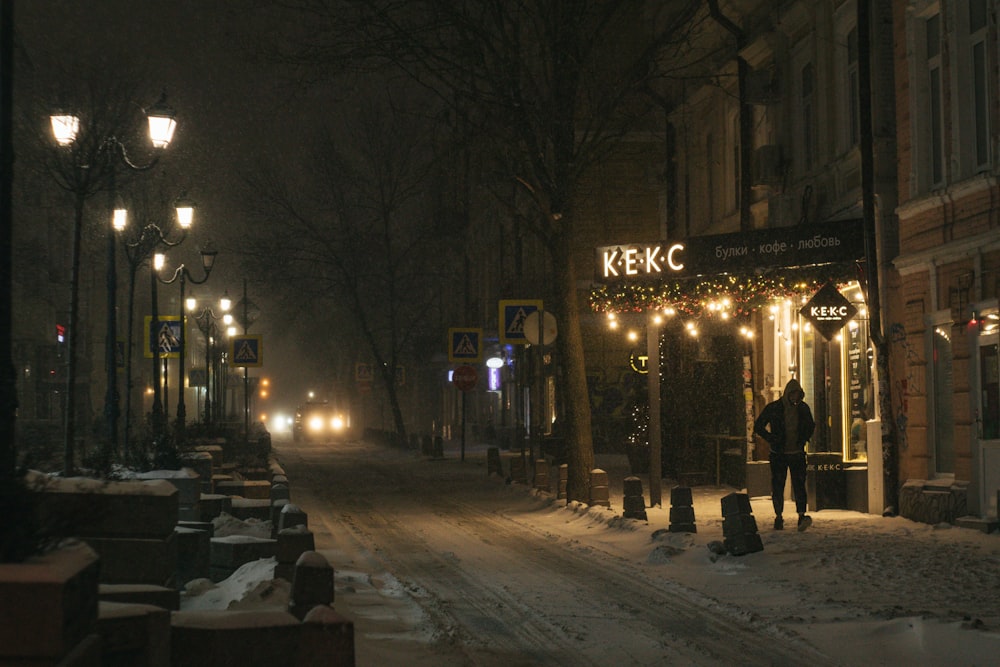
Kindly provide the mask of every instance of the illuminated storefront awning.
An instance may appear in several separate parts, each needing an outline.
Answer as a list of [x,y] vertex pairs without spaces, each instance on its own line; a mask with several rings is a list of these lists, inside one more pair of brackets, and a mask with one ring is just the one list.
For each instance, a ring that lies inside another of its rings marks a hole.
[[694,314],[710,311],[725,300],[727,312],[737,316],[747,316],[771,300],[812,292],[828,282],[842,283],[858,278],[856,264],[864,255],[863,231],[861,219],[829,223],[697,237],[682,241],[597,247],[597,286],[591,292],[591,307],[598,312],[620,312],[673,309],[679,312]]

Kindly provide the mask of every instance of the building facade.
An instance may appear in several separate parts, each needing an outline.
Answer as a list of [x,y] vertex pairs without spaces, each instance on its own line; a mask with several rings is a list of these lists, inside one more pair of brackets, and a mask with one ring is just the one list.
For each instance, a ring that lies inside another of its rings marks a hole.
[[896,112],[899,152],[898,172],[900,253],[893,263],[902,276],[901,299],[903,310],[891,333],[894,353],[905,359],[904,372],[893,381],[905,401],[900,410],[900,478],[903,483],[903,512],[928,520],[951,520],[965,515],[996,518],[1000,474],[1000,434],[998,430],[998,295],[1000,259],[1000,194],[997,153],[1000,140],[1000,80],[998,74],[997,3],[991,0],[963,0],[956,2],[897,1],[892,4],[895,41],[895,77],[899,94]]

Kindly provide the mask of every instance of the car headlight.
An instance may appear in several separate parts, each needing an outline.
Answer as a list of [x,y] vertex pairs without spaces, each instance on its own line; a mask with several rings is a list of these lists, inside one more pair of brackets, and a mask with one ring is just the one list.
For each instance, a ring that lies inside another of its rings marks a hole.
[[321,416],[314,416],[309,418],[309,429],[312,431],[319,431],[323,430],[324,426],[324,422]]
[[330,422],[331,428],[338,431],[342,429],[344,425],[344,421],[342,417],[338,415],[333,417]]

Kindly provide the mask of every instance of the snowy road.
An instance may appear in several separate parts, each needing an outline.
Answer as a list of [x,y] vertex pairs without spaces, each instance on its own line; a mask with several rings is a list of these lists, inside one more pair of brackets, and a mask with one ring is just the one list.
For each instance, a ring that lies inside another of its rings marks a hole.
[[332,445],[280,442],[274,447],[291,480],[293,501],[307,512],[319,549],[335,567],[337,586],[335,607],[354,620],[359,665],[517,665],[800,664],[835,664],[799,637],[736,607],[731,608],[601,547],[538,527],[526,517],[545,500],[487,475],[483,457],[429,461],[410,454],[359,443]]

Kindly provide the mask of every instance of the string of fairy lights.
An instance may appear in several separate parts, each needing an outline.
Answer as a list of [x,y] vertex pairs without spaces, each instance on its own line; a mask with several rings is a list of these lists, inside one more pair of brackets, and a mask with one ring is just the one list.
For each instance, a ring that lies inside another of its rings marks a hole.
[[655,324],[666,317],[681,316],[684,320],[684,327],[691,336],[698,336],[697,320],[731,321],[740,325],[740,333],[748,338],[753,336],[752,329],[747,326],[751,316],[778,301],[802,301],[828,282],[847,284],[850,267],[840,264],[786,270],[760,275],[722,275],[644,283],[601,284],[591,289],[590,306],[594,312],[606,314],[611,329],[618,328],[619,316],[636,313],[651,313]]

